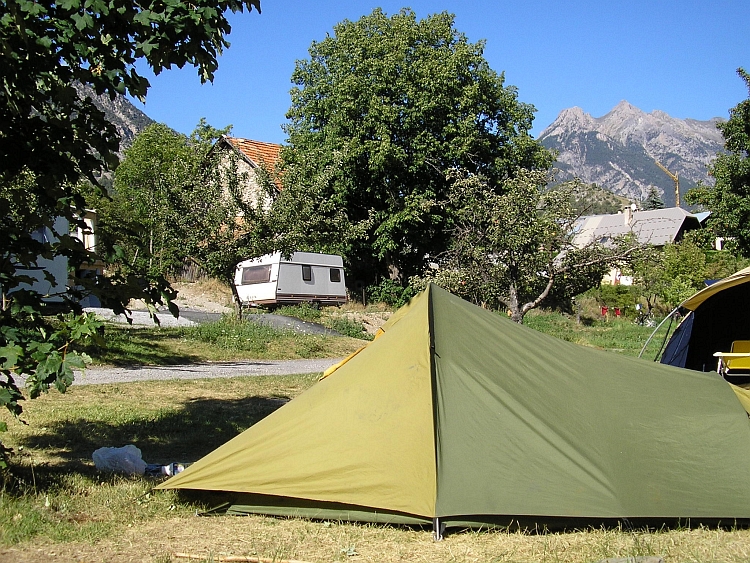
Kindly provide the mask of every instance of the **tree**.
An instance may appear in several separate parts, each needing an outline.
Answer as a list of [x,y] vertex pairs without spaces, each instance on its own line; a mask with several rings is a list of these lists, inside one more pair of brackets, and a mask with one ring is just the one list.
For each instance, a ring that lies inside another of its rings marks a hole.
[[653,210],[664,209],[665,206],[655,186],[651,186],[646,197],[642,203],[642,209],[647,211],[648,210]]
[[183,214],[182,195],[186,186],[194,181],[201,165],[199,152],[189,143],[187,136],[176,133],[164,124],[152,124],[138,135],[130,148],[126,150],[124,159],[115,172],[112,213],[102,217],[104,226],[120,238],[126,251],[127,261],[132,269],[154,275],[166,275],[174,272],[182,266],[184,255],[184,235],[179,228]]
[[[3,222],[3,235],[0,239],[0,283],[3,298],[0,313],[0,403],[18,415],[22,396],[15,382],[15,374],[25,374],[32,398],[54,383],[62,392],[72,381],[72,368],[82,365],[82,357],[70,352],[70,343],[96,331],[92,321],[80,314],[54,325],[43,315],[49,313],[41,294],[24,287],[29,278],[23,271],[36,267],[39,258],[65,256],[74,272],[81,264],[99,259],[66,232],[55,232],[49,240],[36,240],[33,235],[41,228],[53,230],[58,217],[78,225],[87,202],[78,185],[83,178],[95,185],[101,174],[117,164],[118,135],[114,127],[88,97],[79,97],[74,83],[91,85],[96,93],[114,97],[125,93],[143,99],[150,84],[135,68],[138,60],[146,62],[156,74],[173,66],[194,65],[203,81],[211,80],[217,67],[217,56],[228,44],[225,37],[231,30],[224,12],[260,8],[259,0],[205,0],[135,3],[124,0],[63,0],[3,0],[0,18],[0,148],[0,206]],[[130,297],[141,297],[150,305],[170,300],[174,293],[163,278],[152,279],[119,273],[111,277],[74,278],[73,286],[97,292],[104,303],[121,313]],[[7,451],[0,445],[0,466]]]
[[[183,192],[186,212],[182,219],[184,226],[182,231],[185,235],[183,242],[188,258],[198,265],[204,272],[228,285],[232,291],[237,314],[241,315],[240,302],[234,282],[235,269],[238,262],[254,256],[260,256],[272,251],[277,245],[270,227],[270,211],[244,190],[248,183],[247,173],[240,172],[237,154],[231,153],[227,161],[220,162],[216,155],[211,155],[203,162],[201,180]],[[257,184],[271,198],[276,190],[270,172],[261,167],[255,171]]]
[[643,297],[647,300],[648,312],[659,302],[670,310],[705,286],[704,282],[715,268],[710,268],[704,250],[694,242],[692,237],[687,237],[678,243],[668,244],[662,248],[648,246],[641,249],[632,256],[631,265],[635,284],[640,287]]
[[491,181],[480,175],[455,171],[450,175],[451,189],[444,205],[454,207],[456,219],[449,248],[444,254],[439,269],[428,273],[425,277],[477,303],[494,307],[500,305],[505,307],[515,322],[522,323],[525,315],[548,299],[555,288],[558,300],[563,295],[570,297],[597,285],[608,268],[634,251],[635,245],[607,247],[594,243],[581,248],[574,247],[575,224],[579,217],[572,207],[572,194],[581,188],[575,182],[559,186],[552,190],[545,189],[549,179],[545,171],[519,170],[515,177],[504,180],[500,189],[491,185]]
[[[240,172],[236,154],[232,153],[225,159],[212,151],[216,141],[231,130],[231,126],[218,130],[202,119],[189,137],[175,132],[163,124],[154,124],[142,132],[126,152],[124,161],[116,170],[112,201],[100,203],[100,230],[102,243],[109,248],[121,247],[124,251],[117,266],[120,270],[164,276],[176,274],[186,262],[193,262],[205,273],[227,284],[237,296],[233,283],[236,264],[247,257],[261,255],[271,250],[272,238],[267,234],[268,209],[257,205],[245,188],[249,182],[248,174]],[[255,175],[256,180],[271,196],[275,190],[270,173],[260,168]]]
[[707,225],[718,236],[729,238],[744,256],[750,257],[750,74],[740,67],[737,72],[748,88],[748,98],[730,110],[730,119],[717,125],[724,137],[726,153],[718,155],[709,170],[715,181],[714,186],[700,185],[686,193],[686,201],[691,204],[698,204],[711,211],[711,215],[707,221]]
[[333,35],[309,47],[310,58],[298,62],[293,75],[292,104],[287,116],[288,147],[282,154],[284,188],[276,204],[286,220],[277,230],[307,234],[293,241],[306,249],[319,250],[323,247],[343,254],[355,278],[369,283],[382,276],[402,282],[422,269],[426,256],[445,250],[443,231],[451,225],[450,210],[436,205],[449,191],[445,171],[458,166],[497,181],[512,177],[521,167],[546,169],[553,157],[528,135],[535,108],[518,101],[516,89],[504,86],[504,77],[494,72],[483,57],[483,42],[472,44],[454,28],[454,16],[443,12],[418,21],[414,13],[405,9],[389,18],[379,8],[355,22],[345,21],[335,26]]
[[211,176],[213,172],[207,161],[212,146],[221,135],[229,133],[231,126],[219,129],[210,126],[203,117],[189,137],[176,132],[164,124],[152,124],[138,135],[130,148],[125,151],[125,158],[116,170],[111,201],[100,200],[98,204],[101,243],[112,250],[117,244],[125,251],[118,266],[134,272],[163,276],[176,275],[190,257],[194,239],[204,236],[210,230],[218,229],[207,224],[215,211],[213,207],[226,205],[225,198],[218,197],[211,189]]

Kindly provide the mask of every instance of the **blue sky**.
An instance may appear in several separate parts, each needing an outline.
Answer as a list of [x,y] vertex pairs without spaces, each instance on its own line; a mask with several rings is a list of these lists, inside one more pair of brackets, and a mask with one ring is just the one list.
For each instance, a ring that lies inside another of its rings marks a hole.
[[282,144],[287,139],[281,128],[290,103],[291,76],[296,60],[307,58],[311,41],[324,39],[338,21],[358,19],[380,6],[389,16],[408,6],[421,18],[446,10],[456,15],[455,27],[472,41],[486,40],[485,57],[494,70],[505,73],[506,85],[517,86],[519,99],[538,108],[532,133],[537,136],[563,109],[578,106],[595,117],[604,115],[623,99],[645,111],[662,110],[677,118],[707,119],[728,116],[728,109],[747,97],[747,90],[735,71],[740,65],[750,72],[750,0],[649,0],[546,1],[540,0],[446,2],[434,0],[410,1],[325,0],[300,2],[288,0],[261,0],[262,11],[231,16],[231,47],[222,55],[214,83],[202,85],[193,68],[174,69],[152,78],[146,105],[136,104],[152,118],[188,134],[203,116],[216,128],[232,124],[235,136]]

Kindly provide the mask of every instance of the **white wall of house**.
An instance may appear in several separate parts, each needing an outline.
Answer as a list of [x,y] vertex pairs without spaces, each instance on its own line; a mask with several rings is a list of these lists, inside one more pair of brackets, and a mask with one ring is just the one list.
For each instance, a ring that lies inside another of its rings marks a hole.
[[[231,166],[232,157],[237,160],[237,173],[243,177],[242,191],[244,198],[250,202],[252,206],[258,206],[262,209],[268,209],[272,203],[271,199],[262,188],[258,179],[258,171],[245,159],[237,156],[236,152],[226,147],[226,144],[219,158],[219,166],[226,170]],[[223,187],[228,190],[228,185]]]
[[[68,273],[68,259],[64,256],[57,256],[53,259],[38,257],[34,267],[27,269],[17,269],[18,273],[34,278],[34,282],[30,284],[21,284],[18,289],[30,289],[45,297],[46,302],[61,302],[67,289]],[[44,227],[34,232],[32,236],[41,242],[56,242],[57,238],[50,228]],[[70,226],[66,218],[58,217],[54,224],[54,231],[58,233],[67,233]],[[45,275],[45,272],[51,275]]]

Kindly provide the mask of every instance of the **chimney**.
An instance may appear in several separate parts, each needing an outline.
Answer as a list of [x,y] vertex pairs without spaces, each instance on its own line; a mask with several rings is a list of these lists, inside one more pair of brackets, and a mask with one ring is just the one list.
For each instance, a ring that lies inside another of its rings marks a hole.
[[623,217],[624,215],[624,220],[626,225],[631,225],[633,221],[633,213],[637,208],[635,203],[624,207],[622,211]]

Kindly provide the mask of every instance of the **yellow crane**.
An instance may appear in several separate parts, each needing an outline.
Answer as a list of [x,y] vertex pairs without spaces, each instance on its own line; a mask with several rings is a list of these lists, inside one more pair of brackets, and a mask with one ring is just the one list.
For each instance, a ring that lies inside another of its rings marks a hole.
[[675,185],[675,207],[680,207],[680,199],[679,178],[677,173],[673,173],[669,170],[657,160],[655,158],[655,162],[659,168],[661,168],[673,181]]

